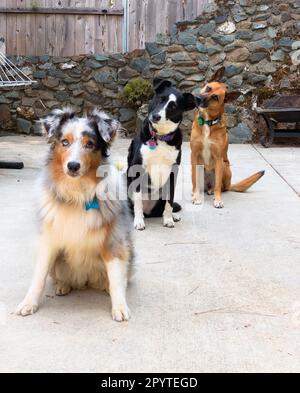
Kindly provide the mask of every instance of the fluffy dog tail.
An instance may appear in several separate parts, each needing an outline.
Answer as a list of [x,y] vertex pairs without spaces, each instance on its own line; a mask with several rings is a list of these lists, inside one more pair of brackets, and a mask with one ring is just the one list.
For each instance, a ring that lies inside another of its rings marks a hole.
[[261,171],[245,179],[240,182],[230,186],[230,191],[236,192],[240,192],[241,193],[246,191],[252,186],[265,175],[265,171]]

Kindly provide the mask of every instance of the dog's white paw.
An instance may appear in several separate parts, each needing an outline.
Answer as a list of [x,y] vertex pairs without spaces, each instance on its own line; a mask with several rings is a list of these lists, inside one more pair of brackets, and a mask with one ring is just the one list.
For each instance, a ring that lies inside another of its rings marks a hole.
[[198,206],[201,205],[202,205],[202,200],[200,199],[193,199],[193,204]]
[[136,230],[142,231],[146,229],[145,223],[144,219],[140,218],[136,218],[134,221],[134,226]]
[[122,305],[114,306],[112,309],[112,317],[114,321],[119,322],[129,321],[129,320],[131,316],[130,310],[127,305],[128,304],[120,304]]
[[170,228],[174,228],[175,227],[175,223],[174,222],[173,217],[168,218],[170,217],[166,218],[164,218],[163,223],[164,227]]
[[181,221],[181,217],[180,214],[176,213],[172,213],[172,215],[174,222],[178,222]]
[[214,200],[214,207],[218,209],[224,208],[224,204],[223,201],[220,201]]
[[194,205],[201,205],[202,203],[202,201],[199,195],[193,195],[192,201]]
[[56,286],[55,292],[56,296],[64,296],[68,295],[71,291],[72,289],[69,285],[60,283],[57,283]]
[[24,316],[23,317],[27,316],[32,315],[38,311],[39,305],[35,302],[31,302],[24,300],[17,308],[15,313],[20,316]]

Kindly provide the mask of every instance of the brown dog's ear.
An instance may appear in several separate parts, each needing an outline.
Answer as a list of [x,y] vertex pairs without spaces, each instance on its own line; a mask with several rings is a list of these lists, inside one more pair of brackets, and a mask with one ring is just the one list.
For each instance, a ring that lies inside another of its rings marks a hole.
[[216,71],[216,72],[211,78],[208,82],[210,83],[211,82],[220,82],[223,77],[225,73],[225,67],[221,67],[221,68]]
[[225,101],[226,103],[235,101],[241,94],[241,93],[235,91],[233,92],[228,93],[228,91],[226,92]]

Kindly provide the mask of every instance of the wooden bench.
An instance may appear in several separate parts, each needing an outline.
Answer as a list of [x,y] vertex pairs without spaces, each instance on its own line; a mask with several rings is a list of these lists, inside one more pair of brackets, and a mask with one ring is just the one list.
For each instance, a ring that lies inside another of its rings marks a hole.
[[257,108],[256,110],[258,114],[262,115],[267,125],[268,129],[268,134],[262,137],[260,141],[263,146],[267,148],[272,144],[275,138],[287,138],[300,137],[300,129],[289,129],[275,128],[276,124],[281,123],[300,123],[300,96],[289,96],[283,95],[281,96],[277,96],[265,102],[262,108]]

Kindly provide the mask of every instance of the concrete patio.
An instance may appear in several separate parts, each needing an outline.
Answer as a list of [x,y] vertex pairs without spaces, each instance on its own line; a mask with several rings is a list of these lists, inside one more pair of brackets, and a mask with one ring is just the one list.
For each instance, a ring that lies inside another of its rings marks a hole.
[[[234,180],[239,180],[259,170],[266,169],[266,176],[246,194],[227,193],[224,197],[225,209],[217,210],[212,207],[212,197],[206,197],[204,207],[194,207],[189,200],[183,201],[182,221],[173,229],[163,228],[159,219],[149,220],[146,232],[136,233],[136,244],[138,271],[134,284],[129,288],[128,298],[133,317],[129,323],[117,324],[110,319],[110,301],[107,295],[93,291],[74,292],[64,298],[57,298],[49,281],[40,311],[36,315],[24,319],[13,314],[16,305],[22,300],[31,278],[34,264],[35,208],[34,184],[48,148],[43,138],[21,137],[2,137],[0,141],[0,159],[22,159],[26,163],[23,171],[0,170],[0,372],[233,372],[300,372],[300,148],[274,147],[267,150],[259,146],[243,145],[231,145],[230,150]],[[125,160],[128,142],[120,139],[114,148],[114,156]],[[184,164],[189,165],[189,145],[184,145]],[[188,178],[180,181],[189,196],[191,184]]]

